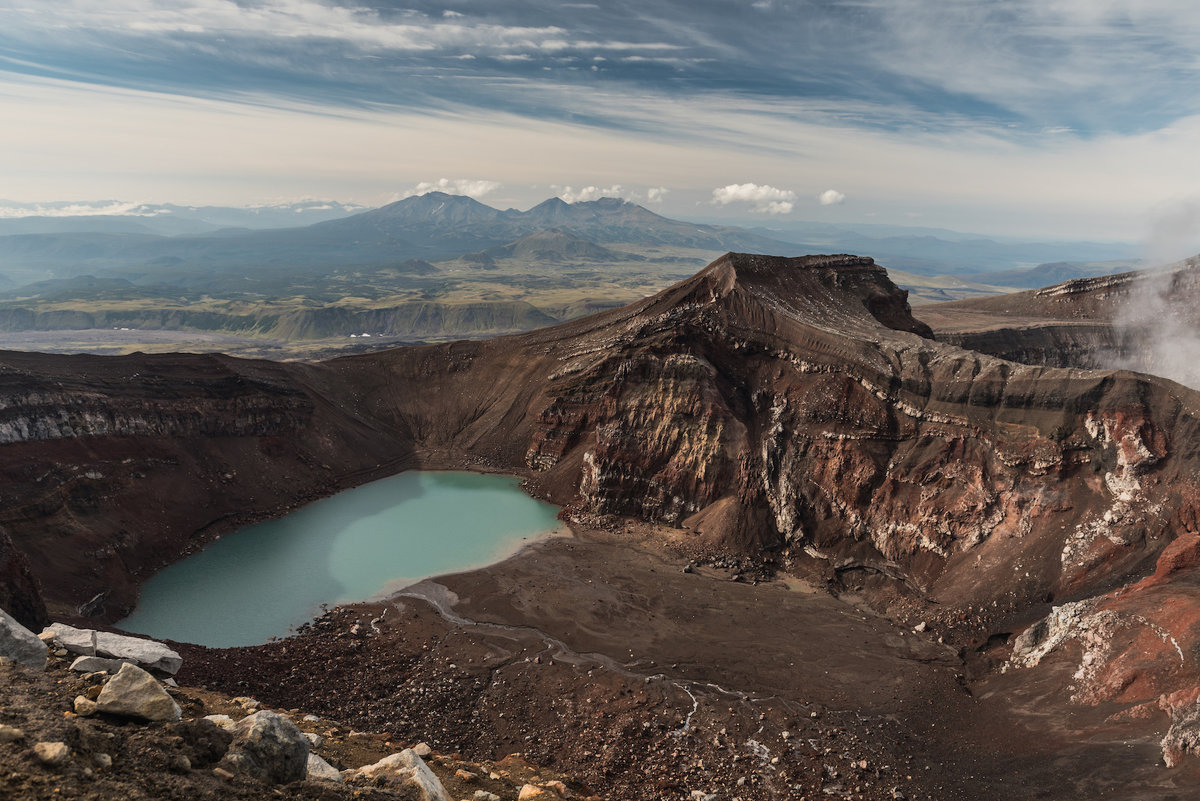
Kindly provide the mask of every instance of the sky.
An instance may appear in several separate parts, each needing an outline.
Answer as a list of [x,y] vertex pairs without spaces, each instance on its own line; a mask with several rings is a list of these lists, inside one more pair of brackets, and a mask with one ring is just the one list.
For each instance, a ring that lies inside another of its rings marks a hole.
[[366,1],[279,0],[0,0],[0,197],[16,202],[103,201],[246,205],[319,197],[374,207],[430,188],[469,194],[494,206],[524,208],[555,194],[571,201],[618,194],[669,216],[775,226],[793,220],[921,225],[1021,237],[1140,241],[1167,229],[1184,238],[1197,232],[1200,202],[1200,5],[1188,0],[605,0],[597,3],[548,0]]

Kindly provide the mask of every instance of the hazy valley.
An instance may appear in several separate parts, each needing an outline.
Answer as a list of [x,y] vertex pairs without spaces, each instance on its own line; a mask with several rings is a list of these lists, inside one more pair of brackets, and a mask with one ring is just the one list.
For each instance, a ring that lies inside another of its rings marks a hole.
[[[777,253],[872,252],[917,303],[969,298],[1133,267],[1131,259],[1088,263],[1082,259],[1128,254],[1129,247],[1088,243],[1008,244],[946,232],[901,236],[890,228],[874,236],[823,225],[759,231],[674,221],[615,197],[569,205],[555,197],[525,212],[497,210],[466,197],[432,193],[302,227],[260,230],[241,228],[171,235],[127,230],[134,226],[167,225],[175,216],[0,219],[0,275],[9,282],[0,292],[0,342],[10,348],[68,352],[116,353],[215,350],[267,358],[315,358],[399,343],[497,335],[535,328],[633,302],[686,277],[722,253],[733,250]],[[232,209],[210,219],[230,221]],[[187,217],[175,226],[201,224]]]

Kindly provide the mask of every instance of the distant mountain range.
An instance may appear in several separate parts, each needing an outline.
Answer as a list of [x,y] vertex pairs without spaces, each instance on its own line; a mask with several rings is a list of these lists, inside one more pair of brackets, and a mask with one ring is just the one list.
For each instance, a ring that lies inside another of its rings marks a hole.
[[[366,211],[344,204],[317,201],[246,209],[168,205],[95,204],[95,209],[117,213],[79,215],[80,204],[46,204],[22,207],[1,200],[0,233],[0,295],[18,298],[128,299],[202,294],[217,297],[307,297],[319,303],[357,292],[355,276],[372,276],[370,297],[396,290],[442,295],[446,286],[504,263],[509,285],[518,285],[529,270],[541,271],[541,282],[567,278],[597,286],[606,276],[630,278],[615,266],[635,267],[656,286],[678,278],[720,253],[731,251],[787,255],[840,252],[867,255],[897,272],[898,280],[925,301],[996,292],[995,287],[1037,287],[1072,278],[1104,274],[1133,267],[1133,246],[1101,243],[1021,243],[934,229],[790,222],[756,229],[673,220],[617,197],[573,204],[553,197],[526,211],[495,208],[468,197],[432,192]],[[440,272],[434,262],[453,262],[452,275]],[[951,276],[972,283],[961,288],[938,277]],[[39,214],[14,218],[24,208]],[[934,289],[921,276],[936,278]]]
[[0,232],[25,225],[26,232],[0,235],[0,272],[16,285],[86,274],[120,276],[137,283],[208,287],[223,274],[234,276],[239,283],[260,280],[275,286],[288,275],[305,276],[335,268],[375,268],[416,259],[434,261],[508,245],[533,234],[551,229],[598,246],[613,244],[691,248],[717,253],[731,250],[792,253],[797,245],[733,227],[695,224],[668,219],[627,201],[610,198],[570,205],[555,197],[527,211],[495,209],[468,197],[435,192],[402,200],[384,207],[305,226],[263,230],[223,229],[202,234],[166,236],[139,230],[149,218],[113,219],[43,218],[36,222],[0,219]]
[[[866,224],[835,224],[791,222],[751,230],[762,235],[810,245],[814,252],[828,253],[841,252],[869,255],[890,268],[926,275],[956,275],[965,279],[1006,286],[1033,287],[1081,276],[1075,275],[1034,283],[1040,280],[1023,274],[1050,262],[1069,262],[1091,275],[1131,269],[1139,255],[1138,247],[1128,243],[1073,241],[1026,241],[994,238],[942,229]],[[994,272],[1004,272],[999,278]]]
[[296,227],[347,216],[365,210],[363,206],[332,201],[303,201],[246,207],[188,206],[173,204],[135,204],[116,201],[27,203],[0,200],[0,235],[70,233],[136,233],[167,236],[202,234],[228,228],[258,229]]
[[1138,259],[1130,259],[1095,262],[1076,262],[1066,261],[1045,263],[1031,269],[1019,270],[1008,270],[963,276],[966,280],[984,281],[1003,286],[1024,289],[1036,289],[1077,279],[1121,273],[1136,269],[1142,264]]

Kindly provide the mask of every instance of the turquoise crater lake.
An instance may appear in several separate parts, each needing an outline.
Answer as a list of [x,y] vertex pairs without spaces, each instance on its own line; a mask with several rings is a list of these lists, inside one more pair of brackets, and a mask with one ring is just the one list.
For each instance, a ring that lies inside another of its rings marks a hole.
[[136,610],[117,625],[126,631],[215,647],[264,644],[271,636],[281,636],[321,614],[320,605],[346,603],[377,597],[424,578],[490,564],[510,556],[530,540],[559,530],[558,508],[525,495],[516,478],[469,473],[411,471],[367,484],[313,503],[279,519],[256,524],[224,536],[199,553],[163,569],[144,585]]

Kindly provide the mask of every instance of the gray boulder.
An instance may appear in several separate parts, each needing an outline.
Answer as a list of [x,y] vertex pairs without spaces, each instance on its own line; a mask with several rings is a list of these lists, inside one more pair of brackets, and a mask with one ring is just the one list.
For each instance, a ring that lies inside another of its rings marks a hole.
[[83,673],[96,673],[103,672],[115,674],[119,671],[122,665],[128,663],[123,660],[111,659],[95,656],[78,656],[69,667],[73,671]]
[[96,700],[99,712],[146,720],[165,721],[180,720],[181,709],[155,678],[134,664],[124,664],[115,676],[105,684]]
[[132,661],[145,668],[169,675],[176,673],[182,665],[182,657],[164,644],[151,640],[85,629],[80,629],[60,623],[54,623],[45,631],[52,632],[59,643],[71,653]]
[[309,742],[289,719],[271,711],[261,711],[246,717],[232,727],[233,741],[222,765],[270,784],[282,784],[305,779],[308,767]]
[[0,608],[0,656],[6,657],[21,665],[36,669],[44,669],[46,665],[47,647],[37,636]]
[[414,790],[417,801],[453,801],[437,777],[411,748],[384,758],[375,763],[344,774],[348,781],[356,783],[380,783],[406,786]]
[[321,781],[327,781],[335,783],[343,783],[344,779],[339,771],[318,755],[310,752],[307,759],[306,777],[308,780]]

